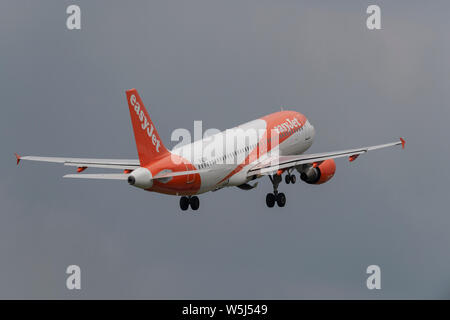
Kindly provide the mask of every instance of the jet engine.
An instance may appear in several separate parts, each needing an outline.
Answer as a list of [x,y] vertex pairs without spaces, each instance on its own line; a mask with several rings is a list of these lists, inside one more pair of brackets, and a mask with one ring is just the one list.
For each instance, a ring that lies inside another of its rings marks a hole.
[[300,173],[301,180],[309,184],[321,184],[326,182],[331,179],[334,175],[336,168],[335,162],[332,158],[324,161],[317,165],[309,165],[311,164],[301,166],[301,168],[296,168]]

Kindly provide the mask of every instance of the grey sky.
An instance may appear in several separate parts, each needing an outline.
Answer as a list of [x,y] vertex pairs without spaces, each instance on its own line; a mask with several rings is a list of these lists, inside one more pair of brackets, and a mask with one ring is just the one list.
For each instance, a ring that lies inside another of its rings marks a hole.
[[[0,128],[2,178],[0,184],[0,298],[418,298],[450,298],[450,215],[447,207],[450,175],[448,163],[450,153],[448,139],[450,67],[448,1],[377,1],[382,11],[382,31],[368,31],[365,25],[367,1],[112,1],[37,1],[9,0],[0,2],[0,89],[2,101]],[[288,198],[286,208],[267,209],[264,195],[272,189],[268,179],[262,179],[257,189],[249,191],[232,188],[202,195],[198,214],[182,214],[178,207],[178,198],[145,192],[116,181],[73,181],[60,178],[74,170],[60,165],[29,163],[16,167],[13,153],[36,155],[133,158],[137,156],[124,91],[136,86],[165,144],[171,148],[170,135],[174,128],[193,128],[193,120],[203,120],[204,127],[224,129],[278,110],[281,106],[304,113],[316,128],[316,140],[309,152],[329,151],[393,141],[403,135],[407,141],[407,149],[378,150],[351,163],[338,159],[336,176],[328,183],[317,187],[301,183],[279,186]],[[77,263],[82,269],[82,290],[76,293],[65,289],[65,267]],[[68,31],[65,25],[67,5],[77,3],[82,9],[82,31]],[[367,265],[379,264],[382,271],[382,291],[369,291],[365,286]]]

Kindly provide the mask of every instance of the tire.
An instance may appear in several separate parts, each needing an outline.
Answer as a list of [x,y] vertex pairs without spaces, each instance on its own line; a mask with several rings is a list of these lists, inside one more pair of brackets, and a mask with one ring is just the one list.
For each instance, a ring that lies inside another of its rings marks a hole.
[[273,193],[268,193],[266,196],[266,205],[270,208],[274,207],[275,201],[276,201],[275,196]]
[[183,196],[180,199],[179,203],[180,205],[181,210],[186,211],[188,209],[189,205],[189,199],[187,197]]
[[286,198],[284,193],[279,193],[277,196],[276,201],[278,206],[280,207],[284,207],[286,203]]
[[293,173],[293,176],[292,174],[290,179],[292,184],[295,184],[296,182],[296,177]]
[[291,180],[290,178],[291,178],[289,174],[288,173],[285,177],[285,183],[288,184],[292,181]]
[[197,196],[193,196],[189,199],[189,203],[190,205],[192,210],[198,210],[200,203],[199,198]]

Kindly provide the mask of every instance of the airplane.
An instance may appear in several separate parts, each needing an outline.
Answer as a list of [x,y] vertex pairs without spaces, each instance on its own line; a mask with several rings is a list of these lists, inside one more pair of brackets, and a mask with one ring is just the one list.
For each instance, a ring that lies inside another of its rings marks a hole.
[[[102,159],[26,156],[16,155],[17,166],[21,160],[58,163],[77,167],[77,174],[65,174],[63,178],[106,179],[127,181],[129,185],[148,191],[179,196],[179,205],[182,211],[189,209],[198,210],[200,205],[199,194],[235,186],[246,191],[256,187],[258,183],[250,184],[254,180],[268,175],[273,187],[273,192],[266,194],[266,204],[270,209],[276,205],[283,208],[286,203],[285,193],[277,191],[284,175],[285,184],[294,184],[296,180],[295,170],[299,173],[301,180],[308,184],[319,185],[328,181],[335,175],[336,167],[334,159],[348,157],[348,161],[354,161],[360,155],[369,151],[401,145],[405,149],[405,141],[402,137],[398,141],[378,145],[331,152],[303,154],[312,145],[315,135],[315,128],[303,114],[295,111],[282,110],[185,145],[177,146],[169,151],[163,143],[136,89],[126,90],[126,95],[139,159],[128,160],[118,159]],[[89,168],[121,169],[124,173],[80,173]],[[214,152],[203,152],[208,148]]]

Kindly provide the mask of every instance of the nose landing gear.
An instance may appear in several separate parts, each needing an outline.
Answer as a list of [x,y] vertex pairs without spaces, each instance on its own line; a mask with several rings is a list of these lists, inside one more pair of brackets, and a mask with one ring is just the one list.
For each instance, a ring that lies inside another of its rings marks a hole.
[[197,196],[193,196],[185,197],[187,196],[183,196],[180,198],[180,202],[179,202],[181,210],[186,211],[189,207],[190,206],[192,210],[198,210],[200,203],[199,199]]
[[275,203],[276,202],[279,207],[284,207],[286,203],[286,197],[284,193],[279,193],[278,190],[278,186],[279,184],[282,180],[281,176],[277,174],[272,175],[274,176],[269,176],[270,179],[273,185],[273,189],[274,189],[273,193],[268,193],[266,196],[266,205],[270,208],[274,207]]
[[270,208],[274,207],[274,206],[276,202],[279,207],[284,207],[286,203],[286,197],[284,193],[280,193],[276,192],[277,193],[268,193],[266,196],[266,205]]

